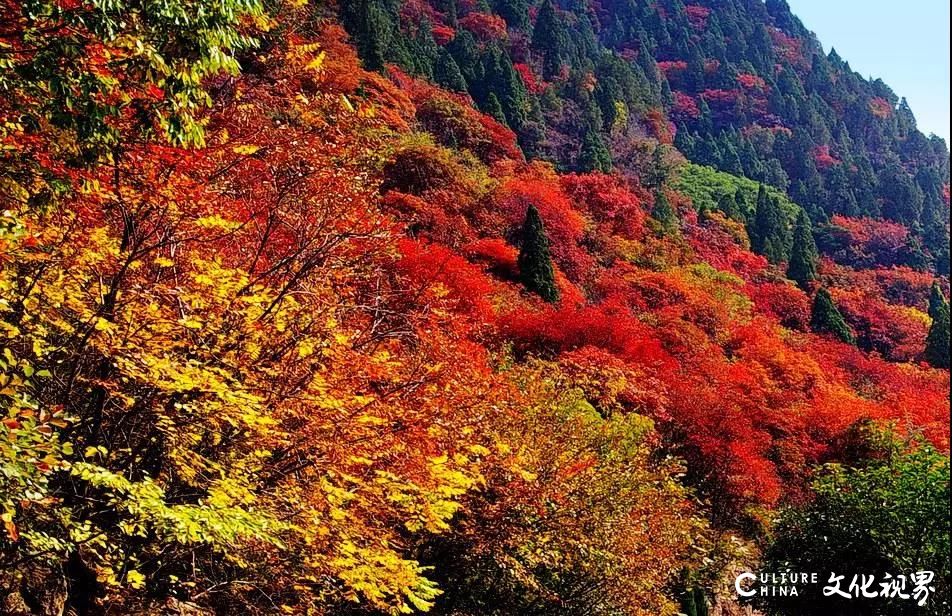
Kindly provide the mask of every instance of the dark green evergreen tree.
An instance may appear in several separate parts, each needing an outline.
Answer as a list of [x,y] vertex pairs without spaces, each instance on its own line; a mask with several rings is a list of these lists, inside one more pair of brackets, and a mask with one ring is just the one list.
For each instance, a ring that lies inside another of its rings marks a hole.
[[932,291],[930,297],[929,313],[932,318],[932,323],[927,337],[924,357],[927,362],[936,368],[949,369],[950,365],[950,306],[948,301],[937,284],[933,284]]
[[802,289],[807,289],[811,283],[818,279],[817,263],[818,259],[818,254],[812,231],[812,224],[805,211],[801,209],[798,215],[794,232],[793,245],[787,271],[787,277],[796,282]]
[[668,235],[678,232],[678,220],[676,212],[662,189],[655,190],[654,203],[651,213],[651,217],[658,223],[661,234]]
[[753,223],[747,227],[753,251],[767,258],[770,263],[777,264],[785,260],[787,251],[786,246],[787,230],[785,216],[778,200],[767,195],[765,188],[762,184],[759,189],[756,207]]
[[552,79],[557,76],[563,64],[568,60],[570,40],[564,24],[564,19],[559,16],[551,0],[543,0],[538,12],[532,35],[531,44],[532,50],[542,57],[543,78]]
[[590,128],[584,136],[577,166],[580,172],[590,172],[597,171],[605,173],[609,173],[612,168],[612,162],[611,155],[598,132]]
[[518,263],[521,281],[526,289],[537,294],[549,303],[556,303],[559,298],[559,292],[555,280],[554,270],[549,250],[549,245],[542,220],[535,206],[530,205],[527,210],[522,230],[522,243]]
[[494,92],[490,92],[488,96],[485,104],[483,108],[483,112],[492,117],[502,124],[505,125],[509,125],[502,106],[498,98]]
[[434,81],[439,85],[449,90],[460,92],[467,92],[467,84],[462,74],[458,65],[451,54],[444,48],[439,51],[433,70]]
[[843,342],[854,345],[855,340],[846,322],[826,288],[820,288],[814,298],[811,315],[811,328],[815,333],[831,335]]
[[495,11],[506,20],[509,27],[521,31],[527,31],[530,25],[529,12],[530,1],[526,0],[495,0],[494,5]]

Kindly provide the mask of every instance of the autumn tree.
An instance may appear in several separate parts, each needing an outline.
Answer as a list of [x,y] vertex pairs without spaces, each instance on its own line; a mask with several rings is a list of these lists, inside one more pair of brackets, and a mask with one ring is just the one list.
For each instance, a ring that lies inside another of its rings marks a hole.
[[824,288],[820,288],[814,298],[811,314],[811,328],[815,333],[828,334],[845,343],[852,344],[856,341],[853,335],[828,291]]
[[796,225],[794,230],[793,245],[787,271],[787,277],[796,282],[800,287],[805,289],[818,278],[817,264],[818,255],[812,232],[812,225],[805,211],[801,209],[798,214]]
[[544,228],[542,219],[534,205],[530,204],[527,210],[521,233],[521,245],[518,261],[520,279],[527,290],[537,294],[546,301],[552,303],[558,301],[560,295],[555,280],[554,270],[549,251],[549,243]]

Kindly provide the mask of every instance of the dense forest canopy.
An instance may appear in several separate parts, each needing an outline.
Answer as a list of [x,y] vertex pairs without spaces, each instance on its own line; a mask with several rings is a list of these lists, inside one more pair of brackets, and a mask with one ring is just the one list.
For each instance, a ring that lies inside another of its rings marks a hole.
[[[824,48],[781,0],[564,0],[165,0],[0,0],[0,612],[13,615],[358,614],[690,616],[745,613],[732,584],[737,571],[852,568],[881,575],[933,571],[934,585],[922,605],[897,599],[863,604],[870,614],[927,616],[949,610],[949,152],[943,140],[921,134],[905,101]],[[763,614],[829,613],[815,595],[755,602]]]

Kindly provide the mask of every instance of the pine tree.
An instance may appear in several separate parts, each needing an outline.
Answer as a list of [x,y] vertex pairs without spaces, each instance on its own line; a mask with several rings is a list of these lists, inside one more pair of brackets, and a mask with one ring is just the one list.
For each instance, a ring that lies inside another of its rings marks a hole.
[[582,145],[577,164],[579,171],[584,172],[590,172],[597,171],[605,173],[609,173],[612,168],[612,162],[611,155],[600,136],[595,130],[589,129],[584,136]]
[[658,189],[655,193],[654,204],[653,208],[651,212],[651,217],[659,224],[660,230],[663,235],[669,235],[678,231],[678,219],[675,211],[667,197],[662,189]]
[[802,289],[807,289],[811,283],[818,279],[817,265],[818,255],[812,232],[812,225],[805,211],[801,209],[798,215],[795,228],[791,255],[787,271],[787,277],[796,282]]
[[559,298],[559,292],[555,280],[554,271],[549,250],[549,244],[545,232],[542,220],[535,206],[530,205],[527,210],[524,224],[522,230],[522,245],[518,259],[518,263],[521,281],[528,290],[537,294],[549,303],[556,303]]
[[815,333],[831,335],[843,342],[850,344],[856,343],[854,337],[840,312],[826,288],[820,288],[815,295],[811,315],[811,328]]
[[433,70],[434,81],[439,85],[449,90],[460,92],[467,92],[467,84],[462,74],[458,65],[451,54],[445,48],[441,48],[436,60]]
[[928,363],[937,368],[949,369],[950,365],[950,305],[938,285],[934,283],[930,297],[929,314],[932,318],[932,323],[927,337],[924,358]]

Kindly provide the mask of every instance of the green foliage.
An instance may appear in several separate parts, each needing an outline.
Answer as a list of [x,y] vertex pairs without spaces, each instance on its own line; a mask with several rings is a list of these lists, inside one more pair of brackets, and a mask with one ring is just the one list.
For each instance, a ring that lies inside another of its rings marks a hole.
[[787,217],[781,206],[779,199],[769,196],[764,186],[760,185],[758,192],[755,211],[753,220],[748,226],[748,233],[753,251],[767,258],[770,263],[779,264],[786,259],[788,252],[788,241],[789,233]]
[[530,291],[537,294],[548,302],[553,303],[559,300],[559,291],[555,281],[554,271],[549,250],[549,243],[544,229],[542,220],[536,208],[531,204],[527,210],[524,224],[522,230],[522,244],[518,259],[520,278],[524,286]]
[[451,91],[462,92],[467,92],[467,84],[456,62],[450,53],[444,48],[439,51],[433,70],[433,78],[436,83]]
[[[918,616],[949,613],[950,547],[950,524],[948,514],[950,470],[949,457],[925,443],[902,444],[889,435],[874,435],[878,457],[854,469],[835,464],[827,465],[812,485],[817,497],[807,505],[787,510],[778,524],[764,558],[763,570],[773,572],[790,570],[817,572],[825,584],[831,572],[846,574],[844,590],[853,573],[873,573],[881,580],[885,574],[907,574],[919,571],[933,571],[935,592],[926,606],[920,608],[912,600],[866,600],[863,614]],[[806,588],[799,598],[763,598],[763,607],[772,615],[854,613],[839,611],[850,606],[847,600],[821,596],[820,586]]]
[[[234,54],[256,46],[247,24],[264,23],[263,4],[258,0],[169,0],[161,2],[131,2],[116,0],[94,0],[84,4],[81,10],[66,9],[63,3],[41,0],[19,3],[20,14],[10,16],[14,25],[13,47],[0,42],[0,53],[6,56],[0,68],[0,91],[22,115],[19,121],[32,126],[46,122],[74,131],[86,149],[123,145],[120,117],[134,117],[139,131],[151,132],[154,119],[171,142],[181,145],[202,145],[204,137],[199,111],[211,102],[205,90],[205,79],[221,72],[236,74],[240,67]],[[24,51],[7,56],[14,47]],[[140,93],[150,86],[148,97]],[[9,129],[0,126],[0,136]]]
[[[718,209],[719,202],[725,195],[732,194],[738,207],[739,221],[754,217],[754,209],[760,186],[757,182],[743,177],[737,176],[706,166],[689,163],[679,167],[672,183],[672,187],[690,197],[696,209]],[[767,195],[777,200],[786,217],[792,219],[800,208],[783,193],[775,188],[768,186],[763,186]]]
[[820,288],[814,298],[811,314],[811,328],[815,333],[831,335],[843,342],[854,345],[855,339],[844,319],[829,293],[825,288]]
[[591,172],[596,171],[604,173],[609,173],[612,168],[612,162],[611,155],[598,133],[594,130],[587,131],[583,140],[578,160],[578,170],[582,172]]
[[670,235],[678,232],[678,217],[670,201],[662,189],[655,192],[654,203],[651,213],[651,217],[658,223],[659,231],[664,235]]
[[805,211],[801,210],[798,215],[794,231],[793,246],[787,272],[787,277],[796,282],[800,287],[805,289],[818,278],[817,264],[818,260],[818,255],[812,232],[812,225]]
[[571,42],[565,27],[563,18],[559,16],[551,0],[543,0],[538,12],[531,39],[531,48],[542,58],[543,76],[547,79],[552,79],[558,75],[562,66],[569,58],[569,49]]
[[938,368],[949,369],[950,365],[950,305],[938,285],[934,283],[930,297],[929,314],[933,320],[928,333],[924,355],[925,361]]

